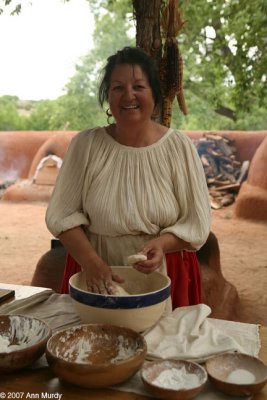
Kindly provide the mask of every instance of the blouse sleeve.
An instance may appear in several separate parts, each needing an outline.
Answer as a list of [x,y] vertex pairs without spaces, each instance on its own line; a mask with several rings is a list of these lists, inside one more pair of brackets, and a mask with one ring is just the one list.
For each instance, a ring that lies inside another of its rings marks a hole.
[[90,152],[90,142],[89,137],[90,131],[85,131],[77,134],[72,140],[67,151],[60,169],[52,195],[47,209],[45,219],[48,230],[56,237],[61,233],[75,227],[89,224],[89,220],[83,211],[82,202],[84,183]]
[[196,148],[192,141],[184,134],[177,132],[178,139],[175,142],[171,156],[173,168],[173,180],[174,192],[177,200],[179,211],[178,219],[174,225],[165,228],[161,230],[161,234],[167,233],[171,233],[191,244],[196,251],[204,244],[210,231],[211,219],[211,210],[208,190],[204,170]]

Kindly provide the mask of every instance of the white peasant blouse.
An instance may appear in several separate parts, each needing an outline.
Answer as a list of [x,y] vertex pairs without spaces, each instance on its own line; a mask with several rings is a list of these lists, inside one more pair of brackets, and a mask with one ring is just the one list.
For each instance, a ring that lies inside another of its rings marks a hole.
[[169,232],[188,242],[197,250],[205,243],[210,230],[211,217],[209,196],[203,167],[195,146],[187,136],[170,128],[160,140],[146,147],[133,147],[120,144],[109,135],[103,126],[78,133],[72,140],[63,161],[46,214],[47,229],[56,237],[62,232],[81,225],[96,251],[109,265],[125,265],[126,257],[139,251],[145,242],[153,237]]

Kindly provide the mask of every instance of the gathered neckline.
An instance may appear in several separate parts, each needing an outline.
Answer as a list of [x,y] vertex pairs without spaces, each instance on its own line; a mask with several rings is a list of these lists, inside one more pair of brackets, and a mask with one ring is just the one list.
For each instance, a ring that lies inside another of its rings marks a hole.
[[105,135],[111,143],[115,144],[117,146],[128,150],[135,151],[147,151],[153,148],[158,146],[164,141],[165,141],[168,137],[173,131],[173,129],[172,128],[168,128],[164,135],[158,140],[152,144],[151,145],[138,147],[125,145],[120,143],[110,135],[105,127],[102,127],[102,130]]

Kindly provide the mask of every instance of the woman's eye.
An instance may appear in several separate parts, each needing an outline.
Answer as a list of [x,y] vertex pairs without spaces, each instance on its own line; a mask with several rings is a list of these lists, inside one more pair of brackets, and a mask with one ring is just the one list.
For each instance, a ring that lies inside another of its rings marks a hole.
[[135,87],[133,87],[137,90],[141,90],[145,88],[144,87],[143,85],[135,85]]
[[118,86],[114,86],[112,89],[112,90],[117,91],[118,91],[122,90],[122,86],[116,85]]

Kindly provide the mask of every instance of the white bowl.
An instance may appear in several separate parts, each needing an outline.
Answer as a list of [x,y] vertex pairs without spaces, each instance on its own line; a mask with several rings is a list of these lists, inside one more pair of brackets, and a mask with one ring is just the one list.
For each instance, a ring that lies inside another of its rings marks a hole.
[[39,319],[28,316],[18,315],[0,315],[0,372],[11,372],[29,366],[39,358],[45,351],[47,341],[51,335],[52,332],[48,325]]
[[70,277],[69,288],[70,295],[74,303],[76,310],[83,322],[88,323],[113,324],[113,325],[122,326],[141,332],[153,326],[161,317],[165,309],[167,301],[170,295],[170,278],[156,271],[147,275],[140,272],[131,267],[112,267],[113,271],[125,279],[123,287],[130,295],[122,296],[107,295],[88,292],[86,288],[85,275],[82,271]]

